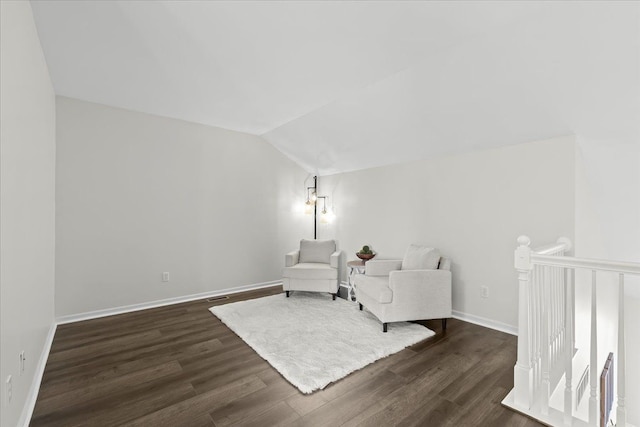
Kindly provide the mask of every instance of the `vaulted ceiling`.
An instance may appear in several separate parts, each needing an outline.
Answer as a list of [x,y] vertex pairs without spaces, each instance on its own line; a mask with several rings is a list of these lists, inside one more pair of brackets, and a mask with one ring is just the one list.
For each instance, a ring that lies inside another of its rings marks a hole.
[[56,94],[260,135],[307,170],[324,175],[422,158],[437,154],[506,145],[571,133],[619,143],[640,142],[640,2],[352,2],[68,1],[31,1]]

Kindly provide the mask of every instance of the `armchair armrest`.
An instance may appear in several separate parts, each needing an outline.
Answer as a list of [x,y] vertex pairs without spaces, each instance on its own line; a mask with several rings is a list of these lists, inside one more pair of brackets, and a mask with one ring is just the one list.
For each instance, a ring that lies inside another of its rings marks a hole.
[[391,272],[396,270],[400,270],[402,265],[402,260],[368,260],[365,265],[365,275],[372,276],[388,276]]
[[300,251],[296,250],[288,253],[285,256],[285,267],[290,267],[299,263],[299,255]]
[[389,286],[393,293],[393,303],[406,304],[414,304],[419,303],[428,310],[438,314],[433,317],[450,317],[452,308],[452,279],[451,272],[447,270],[403,270],[391,272],[389,278]]
[[343,251],[342,250],[338,250],[333,253],[330,257],[330,266],[333,268],[339,268],[340,264],[340,260],[343,253]]

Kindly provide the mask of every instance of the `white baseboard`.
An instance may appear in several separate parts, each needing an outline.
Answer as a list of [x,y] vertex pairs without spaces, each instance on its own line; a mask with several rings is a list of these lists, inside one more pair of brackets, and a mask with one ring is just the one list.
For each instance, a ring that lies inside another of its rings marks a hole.
[[471,323],[517,336],[518,332],[517,327],[501,322],[479,316],[474,315],[467,313],[461,312],[454,309],[452,313],[454,318]]
[[214,290],[202,293],[183,296],[143,303],[124,306],[70,315],[62,316],[56,319],[58,325],[93,319],[131,312],[191,301],[212,297],[231,294],[269,287],[281,283],[281,279],[275,281],[265,282],[218,290]]
[[27,427],[30,423],[35,406],[41,383],[50,351],[57,327],[57,323],[54,321],[51,325],[45,341],[44,346],[37,364],[32,382],[26,398],[25,402],[18,425]]

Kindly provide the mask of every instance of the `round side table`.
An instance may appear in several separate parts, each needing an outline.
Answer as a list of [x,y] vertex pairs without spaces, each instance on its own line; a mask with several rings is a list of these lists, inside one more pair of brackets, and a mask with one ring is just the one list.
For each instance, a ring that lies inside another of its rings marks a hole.
[[356,274],[365,274],[365,262],[362,260],[352,260],[347,262],[347,267],[349,268],[348,279],[348,292],[347,297],[349,301],[355,301],[355,295],[354,291],[355,289],[354,285],[353,280]]

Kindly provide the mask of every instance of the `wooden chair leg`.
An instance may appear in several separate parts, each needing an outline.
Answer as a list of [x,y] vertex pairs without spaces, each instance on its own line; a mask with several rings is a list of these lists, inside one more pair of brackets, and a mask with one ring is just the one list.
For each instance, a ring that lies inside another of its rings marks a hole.
[[288,298],[290,294],[290,291],[286,291],[286,297]]
[[387,323],[383,323],[383,333],[386,333],[387,331]]
[[359,304],[359,310],[362,311],[363,310],[363,306],[360,302]]
[[443,318],[442,321],[442,327],[443,331],[446,330],[447,319],[445,318]]

